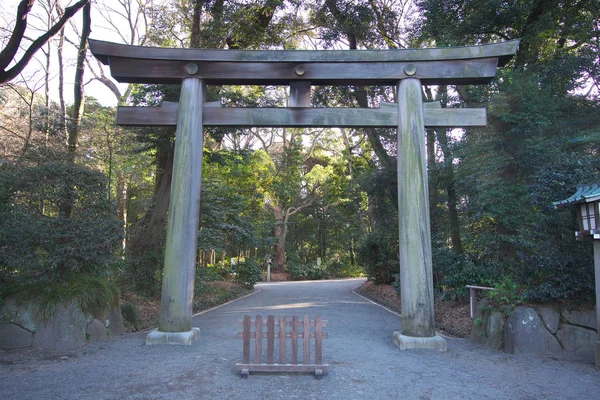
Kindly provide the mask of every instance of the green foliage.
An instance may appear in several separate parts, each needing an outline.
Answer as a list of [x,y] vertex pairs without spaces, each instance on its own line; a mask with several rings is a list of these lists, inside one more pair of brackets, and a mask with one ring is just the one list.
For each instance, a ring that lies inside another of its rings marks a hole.
[[397,274],[393,274],[392,276],[394,280],[393,281],[391,284],[394,289],[396,293],[400,298],[401,294],[401,286],[400,275],[399,273]]
[[244,261],[236,264],[233,269],[235,273],[235,281],[249,288],[253,288],[254,284],[262,280],[262,272],[260,267],[258,263],[255,259],[247,259]]
[[329,273],[325,265],[323,264],[319,266],[315,264],[303,262],[296,252],[287,252],[286,259],[287,271],[292,280],[319,280],[329,278]]
[[[40,283],[67,283],[73,274],[82,273],[97,275],[109,275],[116,262],[112,249],[119,245],[120,227],[114,215],[114,210],[107,198],[105,177],[99,173],[77,165],[43,164],[39,166],[20,168],[0,164],[0,282],[14,280],[21,286],[34,285]],[[68,217],[61,214],[65,202],[72,204],[72,215]]]
[[495,290],[489,292],[490,306],[493,310],[501,311],[508,315],[514,310],[514,308],[520,305],[524,302],[526,297],[524,291],[524,289],[510,278],[506,277],[500,282],[494,286]]
[[365,270],[361,267],[355,264],[354,265],[347,259],[342,260],[338,258],[334,258],[332,259],[326,260],[323,264],[324,269],[327,271],[329,276],[333,278],[343,278],[360,277],[365,276]]
[[441,294],[442,298],[450,295],[467,296],[469,292],[465,285],[473,285],[490,286],[501,279],[502,275],[502,269],[496,264],[492,262],[484,262],[471,259],[468,255],[464,255],[458,254],[442,244],[434,242],[432,254],[434,283],[435,287]]
[[105,278],[82,273],[79,273],[72,276],[68,282],[38,283],[23,285],[18,292],[13,294],[19,300],[29,300],[33,301],[35,311],[39,317],[44,320],[48,320],[52,318],[56,310],[57,305],[62,304],[72,303],[78,306],[84,313],[88,313],[94,315],[100,315],[118,306],[120,294],[119,290],[115,284],[110,282]]
[[0,323],[13,323],[17,312],[16,307],[13,308],[9,310],[3,310],[0,314]]
[[199,249],[208,250],[225,250],[231,254],[235,254],[248,248],[268,248],[272,242],[269,230],[270,221],[265,215],[262,202],[263,198],[260,177],[269,168],[264,152],[254,152],[244,151],[236,152],[216,151],[205,153],[204,161],[201,217],[198,238]]
[[391,284],[393,281],[393,275],[399,270],[398,247],[397,237],[393,237],[389,234],[379,231],[374,231],[363,237],[357,250],[357,258],[359,265],[363,266],[367,272],[367,276],[377,284]]
[[126,325],[131,327],[135,331],[139,331],[139,317],[137,309],[135,304],[129,303],[121,304],[121,313],[124,321]]
[[134,252],[127,253],[127,267],[124,274],[129,282],[132,289],[147,296],[155,296],[160,294],[164,259],[164,248],[152,248],[141,254],[130,254]]
[[223,278],[217,271],[213,266],[207,266],[203,267],[196,267],[196,274],[195,278],[197,282],[210,282],[222,280]]
[[600,181],[597,141],[600,124],[598,96],[593,91],[584,96],[581,88],[598,79],[597,57],[598,43],[592,15],[598,12],[593,2],[586,1],[573,8],[570,2],[560,0],[504,3],[493,0],[450,1],[421,0],[416,3],[424,17],[415,28],[415,39],[421,43],[433,41],[439,46],[475,44],[521,38],[520,48],[514,60],[498,73],[498,79],[490,86],[466,87],[458,96],[450,94],[445,100],[450,105],[473,107],[483,104],[489,108],[488,127],[470,130],[448,148],[454,161],[452,165],[455,181],[444,181],[442,160],[435,160],[430,171],[431,192],[436,196],[450,184],[460,199],[458,210],[464,254],[452,254],[455,250],[448,247],[449,239],[445,193],[436,198],[436,204],[431,204],[434,239],[434,277],[440,288],[461,294],[464,284],[491,284],[509,275],[528,300],[547,301],[592,294],[593,273],[590,246],[573,241],[574,210],[553,210],[551,202],[573,195],[577,184],[591,183]]

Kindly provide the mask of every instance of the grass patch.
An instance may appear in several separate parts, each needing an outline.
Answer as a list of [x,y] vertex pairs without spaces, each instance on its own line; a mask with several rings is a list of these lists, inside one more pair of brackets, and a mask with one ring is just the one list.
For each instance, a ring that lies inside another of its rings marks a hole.
[[[118,306],[120,294],[118,287],[104,278],[85,274],[76,274],[66,283],[49,283],[45,284],[39,283],[21,287],[18,292],[13,293],[18,301],[32,301],[34,305],[34,309],[37,314],[42,320],[47,321],[53,317],[59,304],[73,304],[79,307],[83,312],[98,315]],[[7,293],[14,292],[11,290]]]
[[231,282],[223,281],[218,281],[216,282],[203,282],[195,284],[195,291],[193,303],[193,312],[196,313],[216,306],[240,297],[252,292],[252,289],[249,289],[243,285]]

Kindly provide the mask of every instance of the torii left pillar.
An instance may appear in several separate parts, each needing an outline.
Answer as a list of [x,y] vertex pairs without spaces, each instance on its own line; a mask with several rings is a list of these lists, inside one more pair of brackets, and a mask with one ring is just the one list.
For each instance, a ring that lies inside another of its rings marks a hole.
[[[428,183],[426,161],[425,128],[420,79],[410,77],[400,81],[397,86],[399,114],[398,135],[398,203],[399,225],[399,245],[401,300],[401,330],[393,333],[393,342],[402,350],[416,348],[426,348],[447,351],[447,342],[435,333],[431,243],[430,230],[430,218],[428,204]],[[405,69],[408,76],[416,74],[416,67],[410,66]]]
[[191,77],[183,79],[178,110],[174,157],[167,231],[159,324],[158,329],[151,331],[146,338],[146,345],[165,344],[189,345],[200,338],[200,329],[192,326],[192,306],[197,246],[202,168],[203,138],[203,105],[206,89],[203,80]]

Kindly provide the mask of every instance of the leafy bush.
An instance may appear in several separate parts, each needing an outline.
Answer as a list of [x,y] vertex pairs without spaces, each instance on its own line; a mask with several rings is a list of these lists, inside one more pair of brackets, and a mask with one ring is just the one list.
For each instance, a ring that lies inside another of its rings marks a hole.
[[400,274],[393,274],[394,281],[391,284],[395,291],[400,298],[401,295],[401,289]]
[[286,269],[292,280],[300,280],[307,279],[306,265],[301,259],[297,253],[293,251],[288,251],[286,254]]
[[494,285],[495,290],[489,292],[490,308],[504,312],[507,316],[512,312],[515,307],[522,304],[525,299],[524,289],[507,276],[502,281]]
[[357,250],[357,256],[358,262],[367,272],[367,276],[377,284],[390,284],[393,280],[393,274],[398,273],[399,269],[398,248],[398,243],[397,239],[392,239],[391,235],[381,231],[376,230],[363,237]]
[[125,276],[132,289],[142,294],[149,296],[156,296],[160,294],[161,288],[162,275],[164,264],[164,248],[152,248],[140,254],[133,255],[130,251],[127,256],[127,265],[125,269]]
[[262,272],[258,263],[255,259],[246,259],[245,261],[239,263],[234,266],[234,270],[236,275],[235,280],[240,283],[249,288],[253,288],[254,284],[262,280]]
[[210,266],[196,268],[196,274],[195,279],[200,282],[207,282],[218,281],[222,279],[221,275],[215,269]]
[[[120,222],[115,218],[113,208],[108,200],[106,179],[104,175],[81,166],[57,164],[46,164],[32,167],[18,168],[4,164],[0,166],[0,283],[14,280],[21,286],[28,286],[40,283],[67,283],[74,274],[108,275],[117,261],[112,248],[118,248],[121,233]],[[71,215],[64,215],[65,204],[70,205]]]
[[233,272],[233,267],[230,262],[228,258],[223,262],[218,262],[214,264],[208,264],[207,267],[219,276],[221,280],[229,280]]
[[329,277],[329,273],[326,265],[324,263],[320,266],[316,264],[308,264],[307,267],[307,279],[312,280],[319,280],[326,279]]
[[121,313],[124,321],[126,325],[131,327],[133,331],[139,331],[139,316],[135,304],[130,303],[126,303],[121,305]]
[[442,245],[434,245],[432,253],[435,290],[439,290],[443,299],[446,295],[468,296],[468,290],[465,285],[475,285],[492,286],[494,282],[501,281],[503,271],[497,263],[480,261],[476,262],[467,256],[458,254],[446,246]]
[[354,265],[348,260],[341,260],[337,258],[332,259],[328,260],[323,264],[327,272],[330,277],[341,278],[345,278],[365,276],[365,270],[358,265]]
[[289,252],[287,255],[287,271],[292,280],[319,280],[329,278],[329,273],[326,266],[323,264],[319,266],[315,264],[304,263],[295,252]]

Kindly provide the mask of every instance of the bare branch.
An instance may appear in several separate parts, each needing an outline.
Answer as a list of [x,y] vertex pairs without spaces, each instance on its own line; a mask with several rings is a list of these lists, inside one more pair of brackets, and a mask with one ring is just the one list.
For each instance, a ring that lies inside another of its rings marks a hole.
[[8,45],[0,54],[0,83],[8,82],[16,77],[27,65],[35,53],[52,37],[61,30],[68,20],[86,5],[90,3],[90,0],[81,0],[73,5],[65,9],[64,13],[57,23],[51,27],[48,31],[35,40],[26,51],[22,58],[10,69],[6,70],[7,67],[13,59],[18,49],[24,34],[26,26],[26,18],[35,0],[23,0],[19,6],[16,25]]
[[17,15],[14,28],[10,38],[5,48],[0,53],[0,70],[4,71],[13,59],[20,47],[20,44],[23,38],[27,25],[27,16],[34,4],[35,0],[22,0],[17,9]]
[[2,125],[0,125],[0,129],[4,130],[13,135],[19,138],[24,141],[26,140],[26,138],[12,130]]

